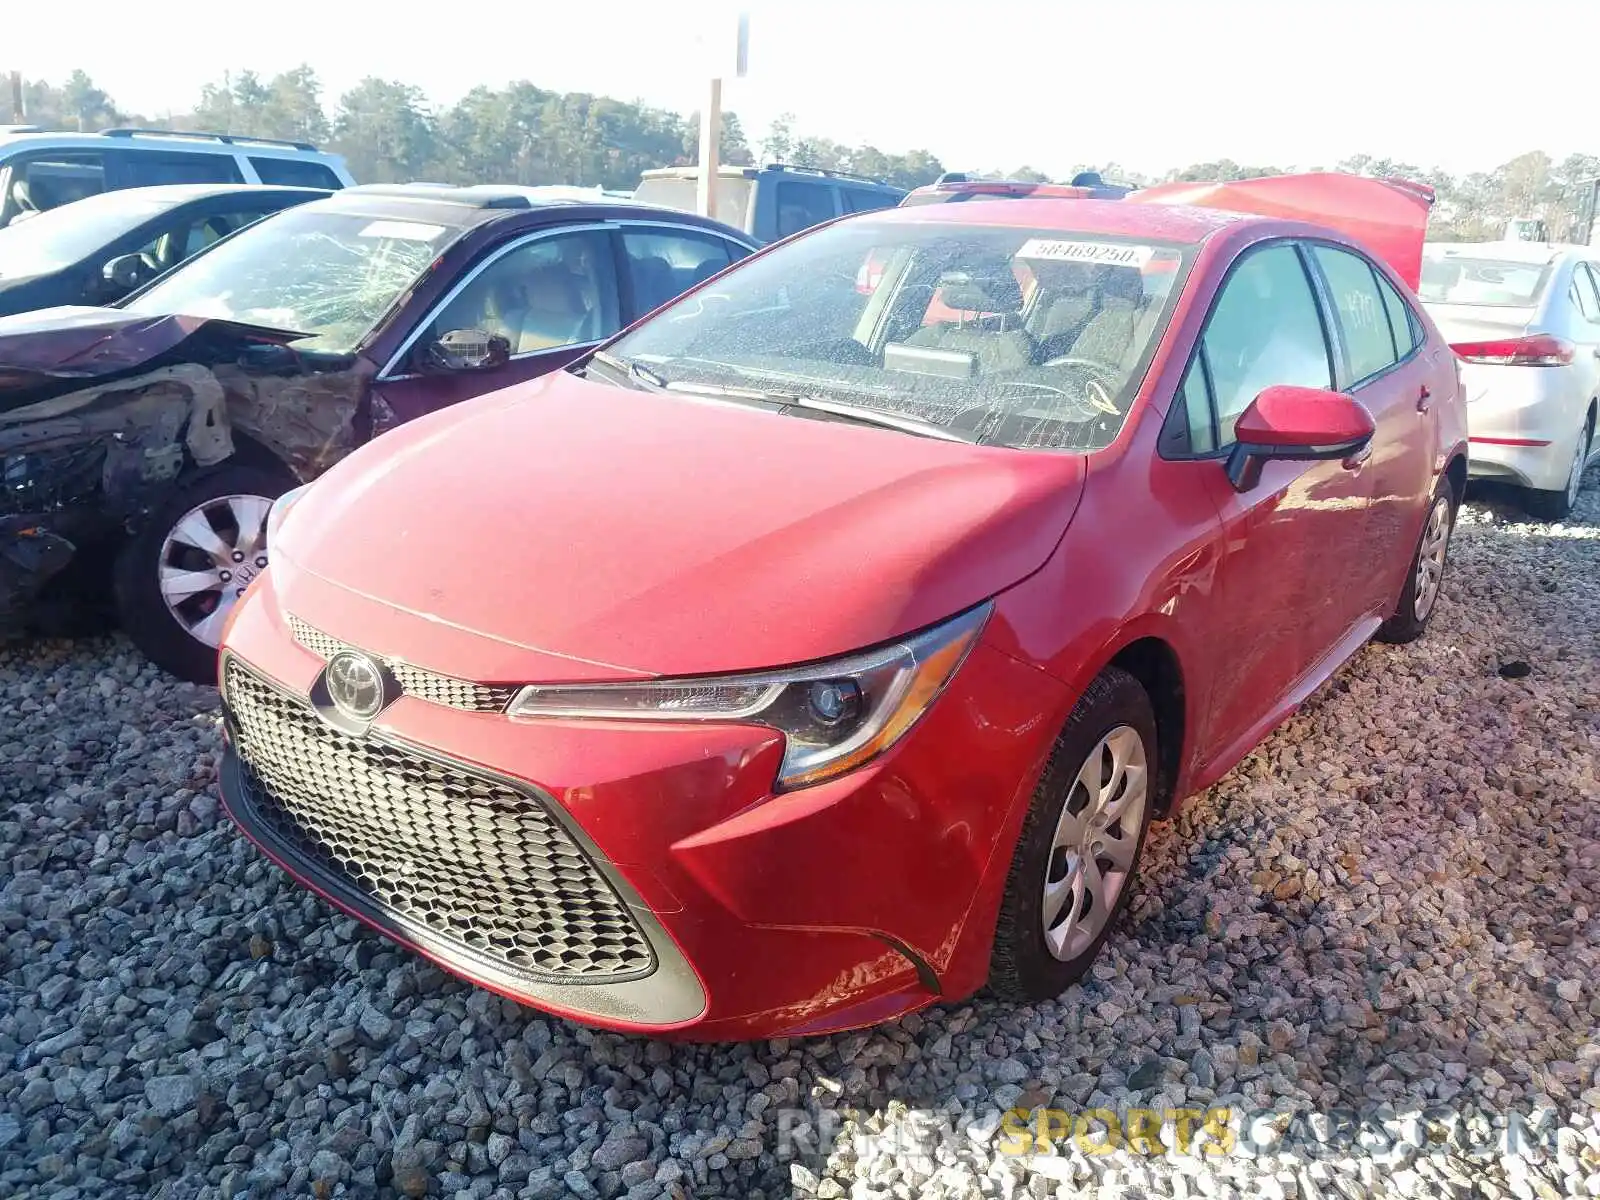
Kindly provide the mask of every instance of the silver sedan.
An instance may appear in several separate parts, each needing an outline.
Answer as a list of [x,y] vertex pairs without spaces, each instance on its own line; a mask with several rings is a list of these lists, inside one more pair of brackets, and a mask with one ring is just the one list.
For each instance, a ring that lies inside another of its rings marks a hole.
[[1468,406],[1471,476],[1502,480],[1524,489],[1525,506],[1535,516],[1551,520],[1566,518],[1576,501],[1585,469],[1597,450],[1595,434],[1600,397],[1600,248],[1504,240],[1492,243],[1431,243],[1425,246],[1420,298],[1457,355]]

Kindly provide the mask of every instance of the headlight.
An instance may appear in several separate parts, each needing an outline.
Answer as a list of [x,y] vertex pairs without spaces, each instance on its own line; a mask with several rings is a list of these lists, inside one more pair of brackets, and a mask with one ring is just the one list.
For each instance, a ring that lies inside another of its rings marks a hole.
[[278,536],[278,530],[288,510],[303,494],[310,485],[303,484],[284,493],[271,504],[266,522],[266,539],[269,549]]
[[965,659],[992,610],[986,603],[938,626],[881,649],[786,672],[621,684],[535,685],[522,688],[508,711],[512,717],[671,721],[708,721],[767,725],[784,733],[787,745],[776,783],[787,790],[813,784],[857,768],[892,747],[934,702]]

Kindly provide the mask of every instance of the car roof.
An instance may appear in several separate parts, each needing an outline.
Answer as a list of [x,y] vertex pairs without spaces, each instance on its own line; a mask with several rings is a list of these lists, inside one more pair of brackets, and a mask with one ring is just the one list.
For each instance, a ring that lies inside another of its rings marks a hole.
[[333,194],[333,189],[282,185],[238,183],[222,184],[167,184],[118,189],[99,193],[85,199],[103,197],[106,204],[120,198],[174,205],[234,194],[327,196]]
[[233,155],[242,152],[259,157],[276,157],[342,163],[341,157],[309,143],[198,131],[121,128],[99,131],[52,130],[35,127],[0,126],[0,150],[29,145],[43,148],[85,146],[129,148],[140,151],[176,151]]
[[850,220],[1037,228],[1073,233],[1144,237],[1185,244],[1197,244],[1219,230],[1246,223],[1280,225],[1282,221],[1216,209],[1179,205],[1133,205],[1121,200],[1025,197],[995,204],[950,204],[898,207],[861,214]]
[[664,219],[676,224],[693,225],[735,238],[745,245],[755,245],[747,235],[712,218],[603,191],[557,186],[482,185],[460,186],[427,183],[359,185],[335,191],[311,205],[330,211],[344,211],[429,222],[464,230],[520,215],[562,220],[621,218]]

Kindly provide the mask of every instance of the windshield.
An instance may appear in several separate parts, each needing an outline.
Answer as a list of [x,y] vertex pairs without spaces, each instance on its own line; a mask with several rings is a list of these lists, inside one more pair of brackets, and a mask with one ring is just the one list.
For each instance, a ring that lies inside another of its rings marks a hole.
[[1427,247],[1425,253],[1418,295],[1425,303],[1532,308],[1537,305],[1553,269],[1553,261],[1500,259],[1478,255],[1471,256],[1446,249]]
[[460,232],[452,227],[319,209],[315,202],[276,214],[217,244],[123,306],[127,311],[156,315],[179,314],[252,323],[311,335],[295,348],[343,355],[355,350],[392,305]]
[[76,264],[148,220],[173,207],[174,201],[146,199],[115,192],[74,201],[0,228],[0,279],[15,279],[52,273]]
[[1123,424],[1192,258],[1191,247],[1037,229],[886,222],[863,218],[829,226],[746,262],[712,285],[673,304],[607,349],[609,358],[633,368],[633,384],[686,391],[729,387],[832,402],[936,425],[977,443],[1081,451],[1108,445]]

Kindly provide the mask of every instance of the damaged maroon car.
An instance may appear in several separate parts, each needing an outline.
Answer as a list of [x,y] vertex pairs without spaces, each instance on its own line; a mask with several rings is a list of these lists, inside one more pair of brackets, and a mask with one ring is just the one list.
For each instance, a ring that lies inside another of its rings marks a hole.
[[351,188],[241,229],[112,308],[57,308],[0,321],[0,629],[29,630],[109,610],[143,651],[163,668],[198,683],[215,681],[215,647],[232,606],[267,563],[265,520],[273,498],[319,475],[357,446],[415,416],[555,370],[687,289],[749,254],[755,245],[735,229],[692,214],[633,204],[588,189],[451,187],[418,184]]

